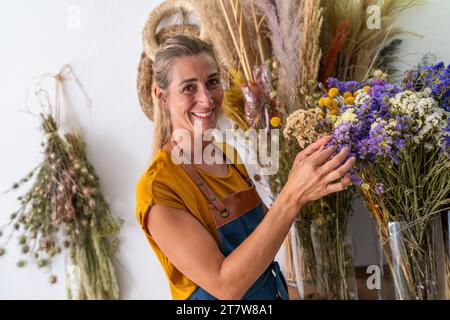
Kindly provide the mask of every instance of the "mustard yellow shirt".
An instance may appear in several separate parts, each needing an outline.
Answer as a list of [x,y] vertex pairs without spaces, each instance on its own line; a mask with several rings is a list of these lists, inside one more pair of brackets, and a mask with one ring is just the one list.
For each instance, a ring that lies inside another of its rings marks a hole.
[[[148,241],[160,262],[168,279],[171,292],[173,299],[182,300],[187,299],[196,290],[197,285],[179,271],[162,252],[147,229],[146,218],[150,208],[155,204],[186,210],[198,220],[214,238],[219,246],[219,238],[214,221],[209,211],[209,202],[199,188],[185,171],[181,165],[173,163],[170,154],[162,149],[159,149],[154,159],[140,179],[136,187],[136,210],[137,218]],[[229,164],[227,176],[221,177],[196,167],[196,170],[213,192],[221,199],[235,192],[248,188],[248,184],[235,169],[233,165]],[[234,162],[242,173],[248,176],[245,166],[237,162],[238,156],[233,147],[226,144],[218,145]]]

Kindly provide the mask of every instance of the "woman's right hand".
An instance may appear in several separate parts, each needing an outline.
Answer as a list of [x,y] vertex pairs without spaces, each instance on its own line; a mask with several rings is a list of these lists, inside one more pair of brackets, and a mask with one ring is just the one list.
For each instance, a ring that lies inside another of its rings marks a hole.
[[[350,176],[348,172],[355,163],[355,158],[351,157],[346,160],[344,164],[340,165],[346,158],[348,153],[348,149],[344,148],[336,155],[330,159],[331,155],[336,151],[336,146],[325,148],[326,144],[331,141],[332,137],[328,135],[319,139],[297,154],[294,162],[289,174],[288,180],[285,186],[286,190],[293,196],[299,207],[303,206],[306,202],[318,199],[334,192],[344,191],[351,182]],[[342,177],[341,181],[334,182]]]

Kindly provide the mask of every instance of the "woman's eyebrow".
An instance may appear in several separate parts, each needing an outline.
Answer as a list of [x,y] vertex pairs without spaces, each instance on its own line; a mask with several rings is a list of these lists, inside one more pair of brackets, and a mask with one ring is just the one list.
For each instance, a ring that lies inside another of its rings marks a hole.
[[184,80],[181,82],[180,83],[178,86],[179,87],[185,83],[189,82],[193,82],[198,81],[197,78],[190,78],[185,80]]
[[[185,83],[190,82],[194,82],[199,80],[196,78],[190,78],[185,80],[184,80],[177,86],[179,87]],[[211,74],[208,77],[208,79],[215,77],[220,75],[219,72],[215,72]]]
[[215,72],[211,74],[208,76],[208,79],[214,77],[221,75],[218,73],[220,72]]

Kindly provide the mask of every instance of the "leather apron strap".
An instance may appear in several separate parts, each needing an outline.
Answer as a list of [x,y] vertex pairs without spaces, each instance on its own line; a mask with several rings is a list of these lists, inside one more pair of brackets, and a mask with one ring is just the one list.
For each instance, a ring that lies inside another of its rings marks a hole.
[[[172,140],[170,140],[169,144],[171,152],[177,159],[187,173],[193,180],[197,185],[209,201],[214,205],[215,209],[219,212],[221,217],[225,218],[229,216],[230,214],[229,210],[204,181],[197,172],[192,164],[188,163],[183,153],[183,150]],[[223,156],[227,157],[226,156],[219,150]],[[219,148],[215,147],[216,152]],[[229,159],[227,158],[224,160],[229,161]],[[241,174],[239,170],[237,171]]]

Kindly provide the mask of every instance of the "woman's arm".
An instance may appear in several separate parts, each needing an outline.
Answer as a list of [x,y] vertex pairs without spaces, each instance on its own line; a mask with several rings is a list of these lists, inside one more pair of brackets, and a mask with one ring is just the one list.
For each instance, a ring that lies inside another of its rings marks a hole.
[[177,269],[198,285],[214,296],[219,299],[240,299],[250,287],[267,268],[274,258],[282,243],[298,210],[296,205],[291,205],[291,199],[283,199],[285,195],[279,194],[280,201],[276,201],[263,220],[249,237],[227,257],[222,254],[214,239],[199,221],[186,211],[158,205],[154,205],[149,211],[147,224],[149,231],[160,248]]
[[171,262],[187,277],[211,294],[219,299],[240,299],[256,280],[267,268],[273,260],[289,230],[302,205],[308,201],[326,194],[344,189],[349,184],[349,177],[344,178],[341,182],[331,184],[325,181],[333,181],[343,177],[353,164],[350,160],[337,169],[339,164],[346,158],[345,150],[327,162],[334,150],[333,148],[323,149],[322,145],[329,141],[328,138],[319,140],[299,154],[296,159],[286,184],[262,221],[250,236],[244,241],[227,258],[222,254],[214,239],[198,220],[184,210],[171,208],[159,205],[153,205],[148,215],[147,226],[155,241]]

